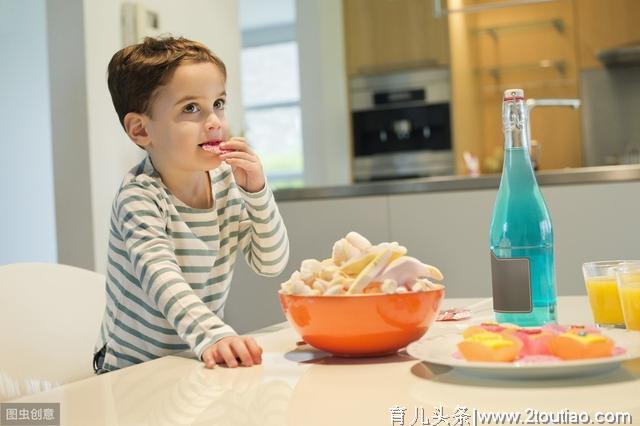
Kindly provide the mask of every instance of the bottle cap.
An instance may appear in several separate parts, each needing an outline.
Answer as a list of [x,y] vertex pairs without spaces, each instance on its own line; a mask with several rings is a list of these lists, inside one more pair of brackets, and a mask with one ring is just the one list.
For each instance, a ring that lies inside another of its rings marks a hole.
[[524,91],[521,89],[507,89],[509,90],[505,90],[504,95],[503,101],[511,101],[524,100]]

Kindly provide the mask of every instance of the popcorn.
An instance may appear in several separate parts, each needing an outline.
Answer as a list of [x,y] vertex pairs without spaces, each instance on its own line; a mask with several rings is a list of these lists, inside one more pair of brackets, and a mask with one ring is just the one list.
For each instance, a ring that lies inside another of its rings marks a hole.
[[382,284],[381,287],[382,292],[389,294],[394,293],[398,287],[398,284],[395,280],[391,279],[385,279]]
[[428,288],[426,284],[424,282],[420,281],[416,281],[411,288],[413,292],[424,291],[428,290]]
[[396,242],[385,242],[375,245],[357,232],[349,232],[345,237],[335,242],[332,248],[332,257],[321,261],[314,259],[305,259],[302,263],[299,271],[295,271],[287,281],[281,285],[280,292],[285,294],[306,295],[353,295],[378,293],[395,294],[430,290],[439,286],[433,283],[430,279],[439,281],[443,279],[442,273],[434,266],[424,264],[413,257],[407,256],[407,249]]
[[302,262],[300,269],[300,273],[302,278],[305,282],[312,281],[314,277],[318,275],[319,271],[321,270],[323,266],[321,262],[315,259],[307,259]]
[[345,238],[351,245],[363,252],[373,246],[372,245],[369,240],[368,240],[357,232],[352,231],[347,234]]
[[312,288],[319,291],[320,293],[324,293],[329,287],[329,283],[319,278],[313,282]]
[[[346,290],[341,286],[337,285],[331,287],[324,292],[324,295],[341,295],[346,293]],[[295,293],[290,293],[293,294]]]
[[342,239],[335,242],[332,251],[332,258],[334,262],[338,266],[351,259],[361,254],[361,251],[355,247],[348,241],[346,239]]

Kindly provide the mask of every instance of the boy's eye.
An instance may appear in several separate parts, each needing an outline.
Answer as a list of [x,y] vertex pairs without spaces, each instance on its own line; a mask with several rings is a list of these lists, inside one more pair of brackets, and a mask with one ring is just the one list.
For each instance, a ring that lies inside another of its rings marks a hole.
[[223,99],[219,99],[214,102],[214,108],[217,109],[224,109],[225,104],[225,100]]
[[199,111],[200,110],[198,106],[195,104],[191,103],[191,104],[186,105],[183,110],[184,112],[189,113],[194,113]]

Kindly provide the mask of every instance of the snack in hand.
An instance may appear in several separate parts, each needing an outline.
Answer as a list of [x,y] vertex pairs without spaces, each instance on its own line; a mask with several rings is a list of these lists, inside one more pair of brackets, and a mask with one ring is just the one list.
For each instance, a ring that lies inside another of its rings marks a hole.
[[403,293],[411,291],[425,291],[439,286],[430,280],[441,281],[444,275],[435,267],[425,264],[414,258],[406,255],[408,250],[396,242],[385,242],[375,245],[356,232],[350,232],[343,238],[334,243],[331,257],[320,261],[316,259],[307,259],[302,262],[300,269],[292,274],[289,280],[282,284],[280,292],[287,294],[304,295],[350,295],[384,293]]

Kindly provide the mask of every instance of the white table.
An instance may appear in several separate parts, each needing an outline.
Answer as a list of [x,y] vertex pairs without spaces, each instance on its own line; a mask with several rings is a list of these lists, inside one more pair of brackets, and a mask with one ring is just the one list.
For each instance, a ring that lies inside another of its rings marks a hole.
[[[230,369],[221,367],[209,370],[196,360],[177,357],[166,357],[136,366],[62,386],[51,391],[20,398],[11,402],[61,402],[62,425],[234,425],[290,425],[294,426],[375,425],[410,425],[418,417],[417,425],[422,424],[422,415],[434,425],[433,411],[441,408],[450,425],[455,425],[454,413],[457,407],[465,407],[470,415],[474,409],[486,412],[520,412],[524,417],[526,409],[548,412],[618,412],[631,414],[635,424],[640,422],[640,360],[626,362],[617,370],[585,378],[524,381],[492,380],[467,376],[450,369],[420,362],[401,352],[392,356],[364,359],[346,359],[330,357],[305,345],[295,345],[299,338],[293,330],[283,323],[255,335],[264,349],[263,364],[255,367]],[[559,304],[559,320],[562,324],[591,322],[586,296],[560,297]],[[446,307],[470,305],[480,299],[445,299]],[[429,333],[436,333],[465,323],[434,323]],[[392,421],[392,407],[405,408],[403,423]],[[471,321],[488,320],[491,316],[490,309],[476,314]]]

